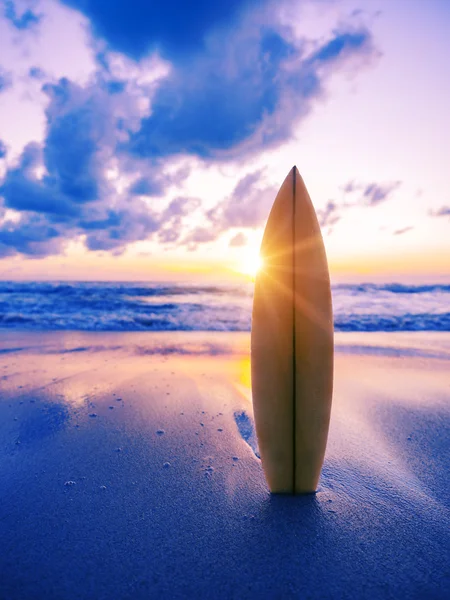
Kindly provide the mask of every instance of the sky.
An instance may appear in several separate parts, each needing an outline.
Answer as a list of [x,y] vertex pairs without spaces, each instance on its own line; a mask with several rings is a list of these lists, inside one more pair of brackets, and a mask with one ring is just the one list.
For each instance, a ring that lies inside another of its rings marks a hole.
[[450,2],[443,0],[234,0],[223,2],[171,0],[114,0],[0,0],[0,280],[236,280],[247,277],[257,255],[266,219],[278,189],[294,163],[304,178],[321,225],[333,281],[450,281],[450,189],[448,182],[450,159],[450,69]]

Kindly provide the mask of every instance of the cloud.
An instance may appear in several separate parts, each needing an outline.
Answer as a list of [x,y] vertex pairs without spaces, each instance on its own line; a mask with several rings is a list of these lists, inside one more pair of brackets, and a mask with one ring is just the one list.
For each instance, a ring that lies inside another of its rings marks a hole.
[[7,90],[12,84],[12,75],[11,73],[0,66],[0,93]]
[[182,237],[184,226],[183,220],[187,215],[192,214],[195,210],[201,206],[201,199],[193,197],[177,197],[172,200],[168,206],[163,212],[160,218],[160,227],[158,233],[158,240],[164,244],[172,244],[178,241]]
[[193,249],[200,243],[206,243],[210,242],[215,241],[220,233],[219,231],[212,227],[195,227],[183,238],[183,243],[189,246]]
[[342,62],[358,54],[370,55],[372,47],[369,31],[335,32],[333,38],[321,46],[312,54],[305,53],[303,40],[295,40],[289,31],[244,22],[236,31],[221,32],[211,39],[206,52],[195,56],[180,66],[176,64],[157,90],[152,105],[151,115],[144,120],[139,131],[131,136],[130,151],[141,157],[162,157],[180,154],[196,155],[204,159],[223,160],[251,155],[276,146],[289,139],[299,120],[309,112],[315,100],[323,94],[327,78]]
[[382,185],[372,183],[367,186],[363,191],[362,195],[364,199],[364,203],[369,206],[374,206],[388,199],[391,194],[402,184],[399,180],[395,182],[389,183]]
[[42,89],[50,101],[46,109],[47,129],[44,144],[30,143],[24,150],[20,159],[19,166],[8,170],[0,190],[7,206],[19,210],[32,210],[36,212],[75,216],[81,212],[80,205],[100,199],[102,195],[111,191],[105,176],[104,166],[114,148],[107,143],[110,131],[105,114],[100,108],[100,99],[89,90],[85,90],[63,78],[54,84],[46,83]]
[[[14,210],[17,218],[2,223],[0,233],[1,254],[5,256],[17,252],[36,257],[59,252],[69,240],[82,236],[87,249],[120,252],[131,242],[146,239],[169,223],[179,227],[185,213],[180,202],[169,205],[169,212],[157,211],[143,199],[135,196],[137,182],[142,182],[143,163],[134,164],[128,155],[122,156],[117,151],[117,144],[124,139],[123,124],[128,128],[139,121],[140,109],[139,97],[134,97],[132,92],[121,100],[108,94],[101,80],[82,87],[64,78],[56,82],[44,84],[42,88],[48,99],[46,113],[46,132],[43,144],[31,143],[26,146],[16,165],[8,167],[0,186],[4,207]],[[187,176],[187,169],[179,169],[167,177],[167,182],[173,183]],[[164,172],[160,167],[157,182],[160,195],[165,191]],[[159,165],[151,164],[148,169],[151,174]]]
[[[62,80],[56,85],[44,85],[44,91],[52,98],[51,108],[47,110],[47,114],[49,126],[47,133],[44,149],[45,164],[48,174],[50,185],[69,197],[75,202],[88,202],[98,199],[101,192],[100,187],[103,183],[102,166],[103,152],[99,151],[108,126],[101,117],[101,112],[88,102],[74,103],[73,99],[77,91],[68,80]],[[91,102],[96,102],[92,97]]]
[[33,168],[40,164],[39,157],[42,153],[38,144],[32,143],[24,148],[19,167],[8,170],[5,178],[0,188],[0,193],[4,199],[6,207],[18,211],[29,211],[59,215],[74,215],[78,212],[72,201],[44,181],[38,179]]
[[138,60],[155,51],[172,61],[184,61],[186,57],[204,51],[207,36],[212,30],[227,27],[231,30],[242,11],[252,5],[258,8],[265,4],[265,0],[229,0],[225,1],[197,0],[193,3],[182,0],[173,0],[156,2],[147,0],[133,0],[132,4],[127,0],[97,0],[93,1],[77,0],[62,0],[65,4],[81,11],[89,18],[95,35],[106,40],[111,49]]
[[5,144],[1,139],[0,141],[0,159],[2,159],[6,157],[7,153],[7,148]]
[[238,182],[233,191],[232,194],[207,213],[207,216],[216,230],[221,232],[234,227],[254,228],[263,224],[267,218],[271,207],[277,192],[277,188],[273,186],[267,186],[264,182],[263,170],[259,170],[245,176]]
[[[138,0],[131,5],[123,0],[116,0],[113,7],[105,1],[64,0],[66,4],[81,11],[89,18],[95,35],[107,41],[109,48],[138,61],[155,51],[171,62],[171,70],[153,96],[151,114],[143,120],[140,130],[132,133],[128,150],[141,157],[160,158],[181,154],[195,155],[205,159],[221,159],[251,154],[278,145],[289,138],[299,118],[308,113],[314,100],[324,92],[324,85],[331,72],[353,56],[369,56],[373,54],[371,34],[365,29],[341,29],[334,32],[329,40],[316,45],[313,52],[306,52],[309,40],[295,38],[292,31],[278,24],[277,4],[261,0],[230,0],[226,2],[212,2],[205,0],[187,4],[182,0],[160,3]],[[123,91],[124,81],[108,82],[110,93]],[[105,53],[99,53],[99,60],[103,58]]]
[[[137,160],[119,149],[133,127],[137,127],[148,103],[142,103],[142,99],[149,89],[144,86],[136,88],[132,77],[127,83],[127,90],[110,94],[105,82],[106,73],[101,73],[84,87],[64,78],[57,81],[44,83],[42,90],[47,98],[45,138],[42,143],[31,142],[24,149],[17,163],[9,166],[0,184],[0,195],[3,199],[3,208],[13,210],[15,217],[1,224],[1,256],[7,256],[18,253],[34,256],[43,256],[60,252],[69,240],[81,238],[88,250],[120,253],[131,243],[148,239],[155,234],[162,244],[174,243],[182,236],[185,218],[198,208],[201,202],[199,198],[177,197],[169,202],[163,199],[169,186],[178,187],[188,176],[191,168],[186,164],[173,168],[173,164],[154,161]],[[150,201],[150,196],[159,198],[159,205],[153,205]],[[35,237],[30,236],[34,226],[37,232]]]
[[242,232],[238,232],[237,234],[230,239],[229,244],[230,247],[241,247],[246,245],[248,240],[247,236]]
[[12,0],[4,0],[4,16],[15,28],[22,31],[29,29],[38,25],[42,18],[43,15],[37,14],[28,8],[21,14],[19,14],[16,7],[16,3]]
[[130,188],[130,193],[133,195],[158,196],[162,196],[164,192],[164,184],[160,181],[153,181],[146,177],[141,177],[137,180],[136,180]]
[[336,224],[341,218],[339,211],[342,207],[339,207],[335,202],[330,200],[327,204],[324,209],[319,209],[316,211],[318,219],[319,224],[321,228],[330,228],[328,232],[330,235],[332,226]]
[[321,63],[326,63],[337,59],[347,54],[348,55],[354,51],[358,51],[367,46],[366,45],[368,40],[368,32],[364,30],[347,31],[336,32],[333,38],[313,53],[313,54],[309,59],[310,64]]
[[400,187],[402,183],[401,181],[397,181],[382,183],[359,183],[354,181],[350,181],[341,188],[346,194],[358,194],[359,198],[355,201],[349,203],[349,205],[358,204],[368,206],[375,206],[389,199],[396,190]]
[[65,243],[64,239],[60,237],[58,230],[50,224],[42,215],[32,214],[23,215],[19,223],[9,220],[4,221],[0,226],[0,257],[5,257],[20,253],[33,257],[42,257],[51,254],[57,254],[62,251]]
[[157,216],[150,211],[145,203],[141,201],[129,205],[125,202],[121,205],[117,205],[114,210],[110,211],[107,219],[97,221],[88,220],[86,224],[80,223],[86,233],[86,245],[89,250],[102,250],[107,251],[114,250],[116,254],[122,252],[127,244],[133,242],[146,239],[159,228]]
[[[373,56],[371,33],[364,29],[341,28],[319,42],[296,37],[290,29],[279,24],[275,4],[253,0],[218,2],[202,0],[189,6],[184,2],[118,2],[65,0],[65,4],[79,9],[90,19],[94,34],[107,41],[90,40],[97,53],[97,70],[83,86],[66,78],[53,80],[39,64],[27,71],[35,90],[38,81],[46,100],[44,140],[27,146],[16,164],[9,163],[0,185],[1,209],[14,211],[14,218],[1,222],[1,252],[42,256],[60,251],[69,240],[81,239],[89,250],[119,253],[132,242],[153,238],[163,245],[184,244],[189,248],[213,240],[230,229],[259,227],[265,222],[277,190],[266,182],[264,171],[257,170],[241,177],[230,195],[202,214],[203,223],[191,217],[201,211],[201,200],[176,191],[172,201],[173,189],[185,182],[193,162],[201,167],[239,158],[239,171],[245,169],[244,159],[251,158],[290,139],[297,124],[325,92],[329,76],[355,58]],[[33,27],[32,11],[18,15],[14,4],[10,3],[9,13],[15,28]],[[322,216],[329,226],[338,215],[328,206]],[[243,240],[244,232],[234,236],[234,245]],[[4,86],[12,83],[9,74],[4,74]],[[378,201],[373,192],[366,201]]]
[[41,80],[45,79],[46,75],[44,70],[39,67],[35,66],[34,66],[30,68],[28,73],[30,78],[38,80]]
[[429,212],[430,216],[439,217],[443,217],[450,216],[450,206],[442,206],[442,207],[436,210],[430,210]]
[[[208,243],[214,241],[228,230],[235,228],[245,228],[252,229],[261,226],[265,223],[278,190],[277,186],[268,186],[265,182],[264,170],[257,170],[242,177],[238,182],[230,195],[225,198],[214,207],[203,214],[204,223],[191,229],[188,234],[179,239],[181,243],[187,245],[191,250],[196,248],[198,244]],[[230,240],[230,246],[238,246],[246,243],[246,235],[242,232]]]
[[[341,186],[346,196],[350,194],[353,198],[345,200],[339,204],[332,200],[328,201],[325,207],[316,211],[320,227],[323,229],[328,228],[327,235],[332,233],[334,225],[341,220],[347,211],[358,206],[373,207],[389,199],[396,189],[401,185],[400,181],[380,183],[363,183],[352,180]],[[397,231],[393,234],[401,235],[413,227],[408,227]]]
[[393,235],[401,235],[415,228],[412,226],[408,226],[397,230],[393,232]]
[[182,166],[173,173],[161,173],[160,164],[157,163],[155,168],[146,164],[146,171],[152,174],[138,177],[128,190],[131,195],[142,196],[163,197],[168,186],[175,185],[179,185],[189,176],[191,169],[189,165]]

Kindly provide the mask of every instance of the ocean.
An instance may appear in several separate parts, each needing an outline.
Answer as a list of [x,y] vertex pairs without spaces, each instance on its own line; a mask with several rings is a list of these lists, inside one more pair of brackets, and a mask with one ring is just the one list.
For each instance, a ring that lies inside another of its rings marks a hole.
[[[0,328],[31,330],[129,331],[250,331],[253,284],[223,285],[164,284],[158,283],[0,282]],[[411,285],[389,284],[381,285],[368,283],[356,285],[344,284],[332,286],[335,331],[450,331],[450,285]]]

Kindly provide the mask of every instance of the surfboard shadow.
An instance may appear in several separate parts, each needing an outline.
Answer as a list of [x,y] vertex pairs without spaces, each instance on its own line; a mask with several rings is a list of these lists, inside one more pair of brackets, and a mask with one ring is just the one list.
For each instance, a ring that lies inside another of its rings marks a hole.
[[253,419],[244,411],[236,411],[234,414],[234,419],[236,423],[239,433],[244,441],[249,445],[253,452],[256,457],[260,460],[260,456],[257,439],[256,432]]

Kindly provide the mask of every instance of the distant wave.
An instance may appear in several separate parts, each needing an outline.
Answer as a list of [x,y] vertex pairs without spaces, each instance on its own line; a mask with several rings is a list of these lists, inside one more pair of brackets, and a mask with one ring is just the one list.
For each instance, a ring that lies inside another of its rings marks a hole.
[[[253,284],[229,285],[203,285],[135,283],[0,282],[0,328],[38,330],[121,331],[250,331]],[[450,331],[450,285],[425,285],[377,284],[368,283],[359,285],[341,284],[333,287],[333,305],[336,331]]]
[[372,332],[381,331],[389,332],[400,331],[450,331],[450,313],[437,314],[439,315],[427,314],[407,314],[398,316],[374,315],[360,315],[356,316],[348,315],[337,316],[335,319],[335,329],[338,331],[346,331],[350,332],[363,331],[368,331]]
[[31,293],[46,295],[75,296],[79,295],[88,296],[107,293],[109,291],[119,294],[124,294],[136,296],[173,296],[189,294],[223,294],[224,290],[237,295],[246,295],[250,292],[247,285],[239,286],[202,286],[191,284],[146,284],[142,285],[124,282],[100,282],[96,283],[80,282],[69,283],[35,282],[0,282],[0,294]]
[[438,292],[450,293],[450,285],[435,284],[429,285],[407,285],[392,283],[394,284],[382,284],[382,285],[366,283],[366,284],[353,285],[349,284],[340,284],[335,286],[335,289],[343,289],[366,293],[377,293],[381,291],[385,291],[397,294],[416,294]]

